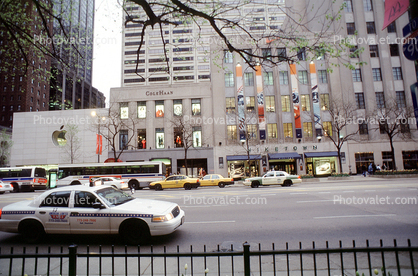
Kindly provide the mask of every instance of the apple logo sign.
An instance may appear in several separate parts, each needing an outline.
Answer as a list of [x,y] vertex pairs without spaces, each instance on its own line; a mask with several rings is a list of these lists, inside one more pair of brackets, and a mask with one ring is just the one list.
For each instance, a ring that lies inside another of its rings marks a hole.
[[55,146],[65,146],[67,142],[65,135],[67,131],[62,129],[64,128],[64,126],[63,124],[60,128],[60,130],[57,130],[52,133],[52,140]]

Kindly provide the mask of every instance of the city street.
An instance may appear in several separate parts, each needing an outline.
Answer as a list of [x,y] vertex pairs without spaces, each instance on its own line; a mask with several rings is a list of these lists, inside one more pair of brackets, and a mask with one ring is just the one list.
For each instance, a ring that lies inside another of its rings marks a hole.
[[[202,250],[204,244],[212,249],[219,245],[224,249],[229,249],[232,243],[235,248],[247,240],[254,247],[260,243],[263,249],[270,249],[273,242],[277,249],[284,249],[287,241],[290,248],[298,248],[301,241],[304,248],[312,248],[312,241],[316,242],[316,248],[325,247],[325,242],[329,241],[330,247],[338,247],[340,239],[346,247],[352,246],[352,241],[356,239],[356,246],[365,246],[368,239],[371,246],[379,246],[382,238],[384,245],[393,245],[393,240],[397,239],[398,245],[405,246],[409,237],[413,245],[418,246],[418,179],[382,179],[355,177],[356,181],[342,181],[338,182],[326,181],[298,184],[290,187],[272,186],[254,189],[239,184],[221,189],[217,187],[208,187],[195,189],[188,191],[180,189],[157,191],[147,189],[135,192],[134,196],[176,202],[186,211],[186,223],[171,235],[153,238],[149,243],[157,247],[166,245],[169,249],[179,245],[181,250],[189,250],[192,244],[194,251]],[[118,235],[102,237],[98,236],[53,235],[44,240],[41,244],[54,246],[74,244],[83,245],[123,245]],[[10,194],[0,195],[0,207],[10,203],[34,197],[35,193],[26,193]],[[0,232],[0,246],[24,245],[19,235]]]

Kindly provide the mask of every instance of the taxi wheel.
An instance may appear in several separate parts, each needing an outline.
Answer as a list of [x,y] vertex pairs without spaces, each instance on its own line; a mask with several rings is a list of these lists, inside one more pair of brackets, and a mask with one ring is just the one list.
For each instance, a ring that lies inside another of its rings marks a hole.
[[28,220],[21,222],[19,226],[19,231],[22,235],[26,242],[31,243],[35,243],[39,241],[44,235],[45,234],[44,229],[41,223],[35,220]]
[[221,182],[222,183],[220,183],[217,185],[221,188],[224,188],[225,186],[225,184]]
[[162,185],[161,184],[157,184],[154,186],[156,191],[160,191],[163,190]]
[[290,180],[286,180],[284,181],[282,186],[291,186],[292,185],[292,181]]
[[258,188],[259,186],[259,182],[258,181],[254,181],[251,183],[251,187],[254,188]]
[[187,190],[191,190],[192,188],[191,184],[187,183],[185,184],[184,185],[184,189]]
[[121,236],[127,244],[134,245],[142,244],[148,240],[150,236],[149,229],[146,223],[143,221],[136,219],[132,219],[125,221],[120,227],[120,228],[119,232]]

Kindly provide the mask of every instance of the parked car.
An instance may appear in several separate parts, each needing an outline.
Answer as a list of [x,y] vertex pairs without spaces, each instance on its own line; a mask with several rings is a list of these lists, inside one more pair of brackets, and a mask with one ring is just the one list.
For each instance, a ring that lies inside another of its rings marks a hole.
[[262,185],[262,186],[275,185],[290,186],[294,184],[295,183],[301,183],[302,181],[301,177],[297,175],[291,175],[286,172],[282,171],[270,171],[268,172],[262,176],[258,177],[253,177],[245,179],[244,184],[245,185],[253,187],[251,188],[256,188]]
[[158,181],[150,183],[149,188],[151,189],[160,190],[170,188],[184,188],[185,190],[189,190],[193,188],[196,188],[200,186],[200,179],[196,178],[192,178],[185,175],[172,175],[161,181]]
[[120,190],[128,188],[128,182],[120,178],[114,177],[95,177],[97,178],[92,178],[90,182],[90,186],[99,185],[101,184],[102,185],[112,186]]
[[200,181],[200,186],[219,186],[220,188],[224,188],[226,184],[227,185],[233,185],[234,183],[234,179],[232,178],[224,178],[222,175],[218,174],[206,174]]
[[0,180],[0,194],[3,194],[8,191],[11,192],[13,191],[13,189],[12,185],[8,184],[5,183]]
[[34,200],[17,202],[6,206],[0,209],[0,231],[19,233],[30,243],[36,242],[45,234],[119,234],[128,244],[137,244],[147,241],[150,236],[166,235],[173,232],[184,223],[185,212],[176,204],[171,202],[134,198],[128,194],[113,187],[106,187],[102,186],[88,187],[81,185],[73,185],[46,191]]

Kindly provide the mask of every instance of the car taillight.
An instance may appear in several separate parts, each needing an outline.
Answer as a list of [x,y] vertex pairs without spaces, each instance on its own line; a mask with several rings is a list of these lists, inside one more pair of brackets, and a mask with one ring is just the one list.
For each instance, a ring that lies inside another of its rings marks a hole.
[[298,179],[301,179],[301,176],[299,174]]
[[234,180],[232,177],[231,179],[232,183]]
[[1,220],[2,209],[0,209],[0,218]]
[[200,182],[200,178],[199,180],[198,178],[196,183],[199,183]]

